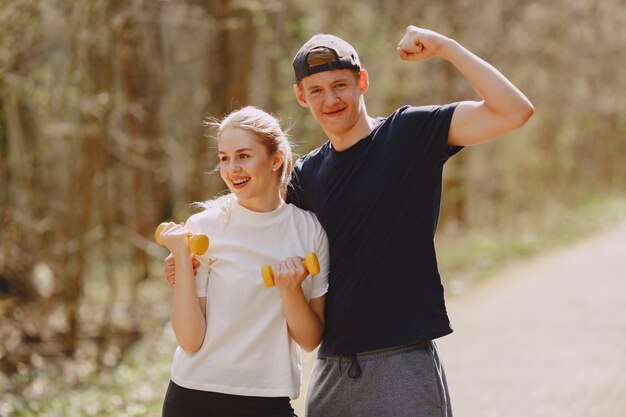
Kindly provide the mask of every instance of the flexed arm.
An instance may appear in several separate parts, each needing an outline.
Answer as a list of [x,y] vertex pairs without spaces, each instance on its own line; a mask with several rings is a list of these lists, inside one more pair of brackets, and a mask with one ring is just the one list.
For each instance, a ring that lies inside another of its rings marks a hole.
[[187,239],[189,231],[182,226],[170,222],[164,229],[160,236],[163,243],[172,253],[175,266],[176,285],[174,287],[174,293],[171,317],[172,326],[178,342],[182,349],[188,353],[193,353],[200,349],[204,340],[206,329],[206,323],[205,298],[197,296],[196,286],[194,276],[194,268],[192,264],[192,255],[189,250]]
[[410,25],[397,47],[401,60],[418,61],[439,56],[453,64],[464,75],[483,101],[464,101],[460,103],[453,114],[448,137],[448,144],[463,146],[479,144],[492,140],[522,126],[534,114],[534,108],[524,94],[490,64],[478,57],[455,41],[435,32]]
[[274,280],[280,292],[283,310],[291,337],[306,351],[313,351],[320,342],[323,331],[325,296],[312,299],[308,302],[305,298],[302,285],[308,273],[299,257],[291,257],[273,266]]

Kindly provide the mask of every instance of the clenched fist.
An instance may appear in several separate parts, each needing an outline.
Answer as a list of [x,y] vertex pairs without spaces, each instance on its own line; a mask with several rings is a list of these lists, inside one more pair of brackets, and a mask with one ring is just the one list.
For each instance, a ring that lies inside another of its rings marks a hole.
[[410,25],[408,26],[404,35],[398,44],[397,49],[402,60],[413,61],[418,61],[428,59],[439,54],[445,43],[449,38],[433,31]]

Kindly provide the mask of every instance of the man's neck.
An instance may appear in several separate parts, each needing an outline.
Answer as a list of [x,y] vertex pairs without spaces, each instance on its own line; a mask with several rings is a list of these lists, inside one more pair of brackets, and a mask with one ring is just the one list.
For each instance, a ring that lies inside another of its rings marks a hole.
[[326,132],[334,150],[340,152],[348,149],[367,136],[372,130],[375,124],[375,119],[370,117],[366,114],[353,128],[343,134],[334,134]]

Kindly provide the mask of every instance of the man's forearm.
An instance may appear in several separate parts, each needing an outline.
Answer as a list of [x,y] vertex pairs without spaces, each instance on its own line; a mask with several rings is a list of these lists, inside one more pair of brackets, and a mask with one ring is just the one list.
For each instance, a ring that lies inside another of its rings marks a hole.
[[439,55],[454,65],[469,82],[484,102],[485,106],[493,113],[510,121],[512,125],[519,126],[524,123],[533,112],[533,106],[520,90],[493,66],[471,52],[452,39],[447,39],[442,46]]

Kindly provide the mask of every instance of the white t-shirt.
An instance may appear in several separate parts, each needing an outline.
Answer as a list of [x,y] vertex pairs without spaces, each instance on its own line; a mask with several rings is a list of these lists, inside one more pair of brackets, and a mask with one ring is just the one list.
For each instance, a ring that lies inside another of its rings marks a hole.
[[304,257],[307,252],[315,251],[320,263],[320,273],[306,278],[302,286],[307,301],[324,295],[328,288],[328,267],[329,261],[327,236],[316,217],[310,212],[302,210],[291,204],[285,204],[271,212],[253,212],[241,206],[233,198],[227,205],[228,209],[214,207],[191,216],[185,225],[193,232],[207,234],[211,245],[204,255],[197,257],[201,264],[196,276],[197,295],[206,298],[206,334],[201,350],[189,355],[178,346],[174,356],[171,377],[174,383],[187,388],[238,395],[275,397],[280,396],[298,397],[301,383],[301,359],[300,348],[289,336],[278,287],[265,288],[260,271],[263,264],[273,264],[292,256]]

